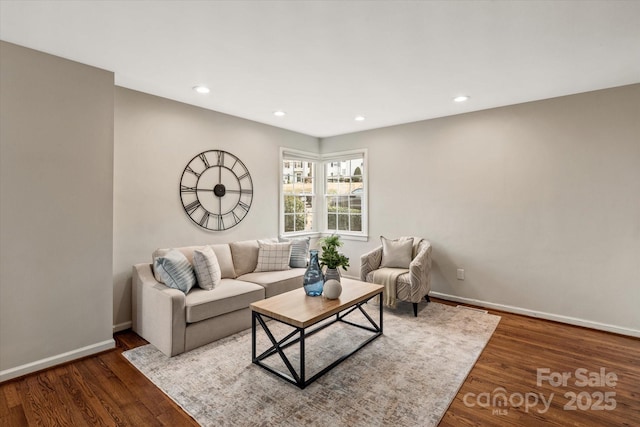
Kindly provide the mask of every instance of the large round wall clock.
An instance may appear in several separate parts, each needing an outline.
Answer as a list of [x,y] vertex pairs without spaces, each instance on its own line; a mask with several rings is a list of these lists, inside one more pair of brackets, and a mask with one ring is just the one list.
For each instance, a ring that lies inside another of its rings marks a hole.
[[253,186],[251,177],[247,168],[239,158],[228,152],[219,150],[210,150],[201,153],[192,158],[183,171],[180,183],[180,196],[185,211],[191,220],[202,228],[214,231],[225,230],[235,226],[245,218],[251,206],[253,195]]

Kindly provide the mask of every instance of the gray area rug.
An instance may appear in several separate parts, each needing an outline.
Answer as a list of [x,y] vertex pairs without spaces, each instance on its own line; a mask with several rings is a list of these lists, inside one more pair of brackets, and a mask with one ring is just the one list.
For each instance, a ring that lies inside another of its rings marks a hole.
[[[247,330],[170,359],[149,344],[123,353],[130,362],[203,426],[436,426],[443,416],[498,324],[501,317],[472,310],[435,303],[422,305],[417,318],[413,317],[411,304],[400,304],[396,310],[384,310],[384,334],[303,390],[251,363],[251,329]],[[370,336],[369,332],[339,322],[306,339],[305,366],[308,378]],[[293,330],[276,321],[269,321],[269,326],[279,340]],[[258,325],[258,354],[268,348],[268,340]],[[294,366],[298,366],[298,345],[292,345],[286,352]],[[285,371],[284,365],[277,354],[269,359],[270,366]],[[378,319],[378,305],[368,304],[366,310],[374,320]],[[365,318],[357,311],[347,317],[356,323],[366,324]]]

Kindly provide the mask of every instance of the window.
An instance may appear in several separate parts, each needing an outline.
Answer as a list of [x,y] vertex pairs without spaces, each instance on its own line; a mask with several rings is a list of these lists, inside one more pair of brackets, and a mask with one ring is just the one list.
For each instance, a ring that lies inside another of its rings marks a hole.
[[283,211],[281,229],[283,233],[293,233],[310,232],[315,229],[316,199],[315,194],[316,175],[315,177],[316,163],[310,159],[296,159],[291,157],[296,157],[295,153],[284,152],[282,164],[282,200],[281,213]]
[[358,240],[367,239],[367,173],[366,150],[332,153],[323,155],[281,148],[281,155],[280,233],[289,235],[302,234],[334,233]]
[[364,174],[365,170],[365,162],[364,153],[357,153],[358,156],[346,155],[344,160],[333,159],[324,163],[325,170],[324,189],[324,198],[326,210],[326,230],[333,232],[344,232],[358,234],[365,234],[366,228],[364,227],[366,215],[365,193],[366,194]]

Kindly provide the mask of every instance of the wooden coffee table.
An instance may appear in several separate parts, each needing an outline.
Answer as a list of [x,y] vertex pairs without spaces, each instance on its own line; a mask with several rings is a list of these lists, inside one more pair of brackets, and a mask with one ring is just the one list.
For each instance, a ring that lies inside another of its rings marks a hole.
[[[251,304],[252,316],[252,361],[273,374],[303,389],[379,336],[383,334],[383,319],[382,296],[383,286],[344,278],[341,280],[343,291],[338,299],[330,300],[322,296],[313,297],[307,296],[302,288],[268,298]],[[341,322],[373,332],[372,336],[367,339],[352,351],[342,356],[308,379],[305,375],[305,338],[337,322]],[[276,340],[266,323],[264,318],[269,318],[293,327],[295,330],[279,341]],[[258,322],[273,345],[258,356],[256,352],[256,328]],[[380,295],[379,320],[377,324],[361,306],[376,295]],[[298,372],[292,365],[283,350],[297,342],[300,347],[300,364]],[[281,358],[290,373],[281,372],[261,362],[277,353]],[[372,326],[357,324],[345,319],[350,313],[359,310]],[[335,315],[334,321],[316,324]]]

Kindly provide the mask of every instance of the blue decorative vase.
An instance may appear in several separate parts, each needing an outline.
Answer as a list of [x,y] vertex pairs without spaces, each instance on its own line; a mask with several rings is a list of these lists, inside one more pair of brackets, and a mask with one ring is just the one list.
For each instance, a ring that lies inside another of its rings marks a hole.
[[323,294],[324,277],[318,261],[318,250],[310,250],[310,260],[309,265],[303,277],[303,286],[307,295],[312,296],[319,296]]

